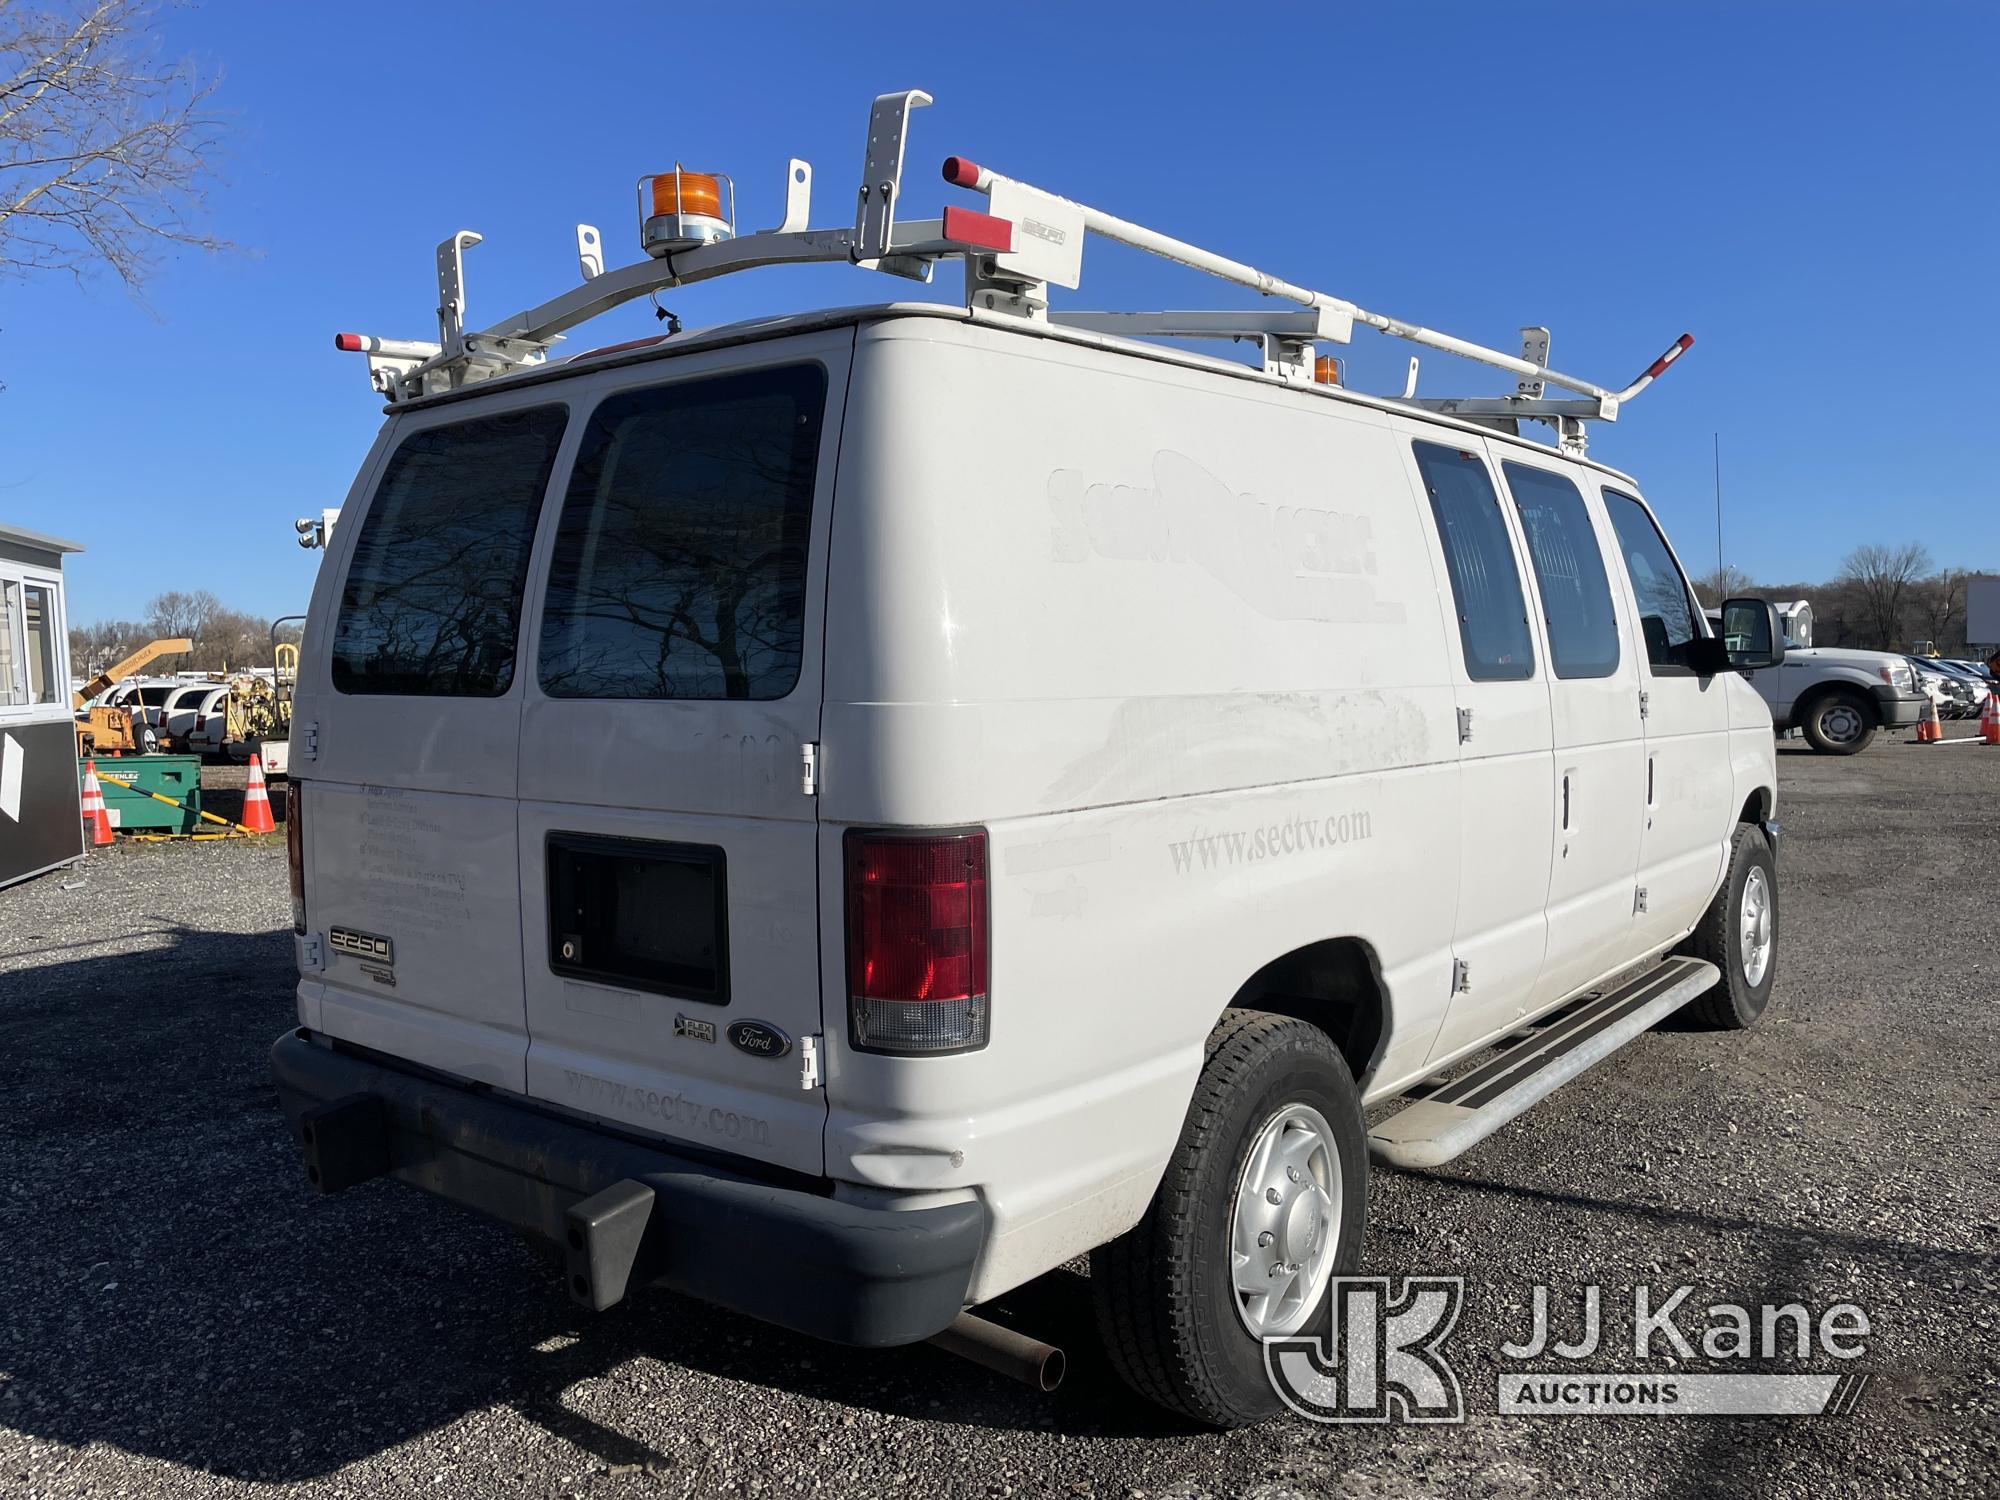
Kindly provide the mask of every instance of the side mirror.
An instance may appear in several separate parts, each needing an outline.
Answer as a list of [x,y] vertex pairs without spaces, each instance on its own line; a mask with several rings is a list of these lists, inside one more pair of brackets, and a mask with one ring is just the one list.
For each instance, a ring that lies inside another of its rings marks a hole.
[[1786,658],[1785,638],[1776,607],[1767,600],[1751,597],[1726,600],[1721,609],[1721,642],[1726,651],[1728,665],[1731,669],[1745,671],[1777,666]]
[[1684,658],[1687,667],[1699,676],[1710,677],[1731,669],[1733,662],[1723,640],[1714,636],[1698,636],[1686,644]]

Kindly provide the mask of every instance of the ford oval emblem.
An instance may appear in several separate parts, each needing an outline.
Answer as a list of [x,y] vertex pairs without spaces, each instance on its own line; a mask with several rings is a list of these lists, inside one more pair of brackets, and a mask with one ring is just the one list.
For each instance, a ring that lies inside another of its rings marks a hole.
[[747,1019],[731,1022],[726,1031],[729,1042],[738,1049],[755,1056],[776,1058],[784,1055],[791,1050],[792,1042],[787,1033],[762,1021]]

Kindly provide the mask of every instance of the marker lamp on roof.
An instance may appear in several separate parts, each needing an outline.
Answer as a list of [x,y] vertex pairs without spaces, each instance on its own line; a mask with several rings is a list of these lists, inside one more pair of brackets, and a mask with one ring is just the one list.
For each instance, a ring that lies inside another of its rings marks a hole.
[[648,255],[659,256],[734,237],[734,184],[727,175],[692,172],[677,164],[673,171],[640,178],[638,185],[642,246]]

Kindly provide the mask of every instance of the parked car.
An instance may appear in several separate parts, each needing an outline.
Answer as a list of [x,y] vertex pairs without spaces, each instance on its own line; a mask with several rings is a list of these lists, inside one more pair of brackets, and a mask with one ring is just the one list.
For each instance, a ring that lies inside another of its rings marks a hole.
[[212,706],[227,695],[227,686],[205,680],[185,684],[167,696],[157,710],[156,726],[165,742],[176,749],[188,749],[187,740],[201,717],[212,710]]
[[1930,665],[1960,682],[1964,691],[1968,717],[1977,717],[1983,713],[1985,703],[1992,692],[1992,680],[1981,670],[1977,670],[1966,663],[1949,659],[1934,659]]
[[164,748],[164,711],[166,704],[188,685],[180,679],[170,678],[129,679],[115,686],[103,699],[106,706],[124,709],[131,717],[131,735],[136,749],[148,753]]
[[226,683],[206,683],[169,705],[169,737],[187,754],[215,754],[221,751],[226,732],[228,687]]
[[136,706],[157,707],[174,691],[184,685],[180,679],[169,677],[135,677],[122,680],[104,693],[99,701],[103,706],[121,708]]
[[1908,657],[1921,689],[1936,703],[1940,719],[1960,719],[1968,717],[1973,713],[1973,696],[1970,684],[1960,676],[1945,669],[1936,658]]
[[273,1049],[278,1096],[321,1191],[387,1175],[498,1219],[554,1249],[573,1297],[597,1309],[655,1282],[808,1335],[855,1345],[904,1345],[964,1326],[963,1312],[1086,1253],[1110,1357],[1137,1390],[1200,1421],[1229,1426],[1276,1412],[1262,1340],[1318,1326],[1362,1246],[1370,1150],[1404,1165],[1440,1163],[1530,1102],[1515,1076],[1461,1105],[1432,1095],[1369,1127],[1362,1113],[1560,1010],[1521,1066],[1541,1092],[1685,1003],[1707,1025],[1748,1027],[1771,997],[1779,938],[1772,716],[1740,671],[1779,672],[1783,637],[1763,600],[1728,600],[1729,644],[1711,634],[1641,485],[1603,464],[1410,403],[989,308],[911,303],[767,317],[398,398],[329,539],[299,660],[288,820],[300,1022]]

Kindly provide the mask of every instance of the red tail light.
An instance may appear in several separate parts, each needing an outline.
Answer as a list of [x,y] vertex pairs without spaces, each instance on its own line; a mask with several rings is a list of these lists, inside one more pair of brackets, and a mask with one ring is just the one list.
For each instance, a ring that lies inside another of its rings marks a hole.
[[984,830],[931,836],[850,831],[845,837],[847,952],[852,1045],[865,1052],[928,1055],[974,1050],[987,1044],[990,1019],[988,980],[987,839]]
[[294,931],[302,936],[307,930],[303,852],[304,834],[302,808],[302,788],[297,780],[288,780],[285,793],[285,819],[290,891]]

